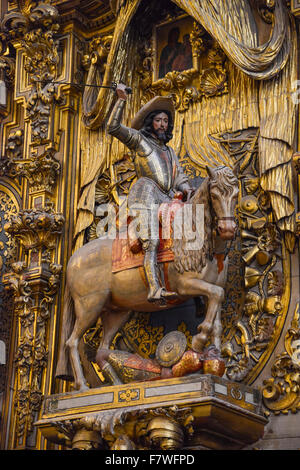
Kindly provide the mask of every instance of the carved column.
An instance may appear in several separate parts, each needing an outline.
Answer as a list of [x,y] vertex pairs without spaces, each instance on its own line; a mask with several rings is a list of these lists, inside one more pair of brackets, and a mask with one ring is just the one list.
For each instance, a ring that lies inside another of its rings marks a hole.
[[[12,265],[12,271],[4,276],[4,284],[14,292],[14,304],[17,332],[15,357],[14,400],[14,410],[11,420],[9,448],[33,448],[36,443],[34,424],[42,403],[44,382],[49,359],[47,342],[49,331],[49,321],[53,312],[53,301],[58,289],[62,266],[57,261],[56,252],[64,223],[64,216],[56,210],[56,187],[60,173],[61,165],[55,155],[58,150],[59,142],[54,133],[55,129],[54,120],[55,106],[61,102],[57,88],[53,83],[57,76],[58,66],[58,43],[56,39],[58,11],[48,3],[26,2],[19,5],[19,9],[6,15],[3,22],[4,31],[16,48],[19,80],[16,84],[16,93],[23,97],[25,112],[25,129],[17,131],[8,139],[7,154],[1,166],[2,174],[12,179],[17,177],[22,179],[24,209],[10,219],[5,228],[6,232],[18,242],[20,249],[20,260]],[[18,141],[24,136],[24,153],[18,150]],[[22,62],[26,73],[23,77],[20,69]]]
[[[75,7],[71,14],[64,17],[59,8],[63,9],[63,2],[41,1],[26,0],[10,3],[9,13],[3,17],[1,38],[10,44],[9,59],[15,56],[16,70],[13,98],[13,115],[5,133],[5,154],[0,163],[0,175],[21,187],[22,210],[7,221],[6,232],[17,242],[20,249],[19,258],[4,279],[6,288],[14,294],[14,302],[16,329],[15,368],[7,388],[14,391],[13,396],[7,393],[6,410],[13,410],[6,425],[8,440],[6,444],[7,448],[28,448],[47,449],[49,445],[34,425],[39,415],[43,397],[65,390],[65,385],[54,380],[54,376],[60,324],[60,313],[62,305],[65,267],[73,249],[72,243],[79,179],[79,122],[81,111],[82,88],[75,83],[84,83],[82,60],[86,49],[78,27],[79,22]],[[0,50],[0,68],[9,76],[8,62],[3,62]],[[16,114],[20,108],[24,123]]]

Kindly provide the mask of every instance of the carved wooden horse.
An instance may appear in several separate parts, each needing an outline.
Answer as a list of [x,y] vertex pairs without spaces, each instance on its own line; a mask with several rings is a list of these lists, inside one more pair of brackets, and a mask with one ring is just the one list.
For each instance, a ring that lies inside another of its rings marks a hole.
[[[83,372],[78,351],[78,343],[85,332],[96,323],[100,315],[103,327],[103,336],[98,351],[109,348],[111,342],[116,333],[127,321],[132,311],[143,312],[159,311],[170,308],[170,304],[164,307],[147,302],[147,290],[138,267],[112,274],[112,249],[113,239],[99,238],[88,243],[75,252],[68,262],[63,315],[62,334],[56,376],[68,380],[75,380],[75,388],[82,390],[88,388]],[[193,205],[204,204],[204,243],[200,250],[186,250],[186,239],[173,240],[174,262],[168,263],[168,278],[171,290],[177,292],[182,303],[193,297],[206,296],[208,301],[205,319],[198,327],[198,333],[192,338],[192,348],[197,351],[203,350],[209,338],[216,347],[220,349],[222,327],[221,322],[221,306],[224,296],[224,286],[226,281],[228,258],[224,255],[227,241],[234,239],[236,228],[234,217],[234,210],[237,203],[238,189],[238,181],[233,171],[225,166],[214,169],[208,169],[208,176],[202,183],[190,201]]]

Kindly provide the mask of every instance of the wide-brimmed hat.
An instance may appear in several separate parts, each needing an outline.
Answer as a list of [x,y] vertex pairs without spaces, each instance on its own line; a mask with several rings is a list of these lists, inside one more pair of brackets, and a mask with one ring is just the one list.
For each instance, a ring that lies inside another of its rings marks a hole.
[[169,111],[171,115],[172,120],[174,123],[175,110],[172,98],[169,96],[156,96],[144,105],[138,112],[132,120],[131,127],[139,131],[142,127],[145,119],[151,112],[156,111]]

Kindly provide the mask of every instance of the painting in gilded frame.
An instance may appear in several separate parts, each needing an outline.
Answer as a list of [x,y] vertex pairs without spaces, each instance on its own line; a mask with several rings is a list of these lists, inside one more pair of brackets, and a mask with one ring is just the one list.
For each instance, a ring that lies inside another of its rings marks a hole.
[[191,69],[193,66],[192,47],[190,41],[190,34],[193,28],[194,20],[188,16],[183,16],[174,20],[161,23],[154,28],[153,38],[154,44],[154,66],[153,70],[154,74],[153,79],[155,81],[164,77],[168,72],[177,71],[182,72],[180,71]]

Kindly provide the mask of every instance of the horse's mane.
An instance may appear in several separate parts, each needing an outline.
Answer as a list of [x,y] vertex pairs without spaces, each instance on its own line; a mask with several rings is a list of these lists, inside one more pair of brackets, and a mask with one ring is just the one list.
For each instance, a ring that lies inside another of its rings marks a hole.
[[[202,248],[199,250],[195,250],[185,249],[186,242],[185,238],[173,240],[174,264],[177,271],[182,274],[184,272],[201,272],[205,266],[208,258],[211,258],[212,254],[212,221],[210,204],[209,199],[209,180],[207,177],[202,183],[191,200],[194,207],[196,204],[204,204],[204,240]],[[192,229],[195,230],[194,220]],[[195,214],[194,208],[193,206],[193,214]]]
[[[230,168],[223,166],[213,169],[213,178],[206,178],[202,183],[195,193],[191,201],[193,205],[200,204],[204,204],[204,240],[202,248],[197,250],[185,250],[186,242],[185,238],[173,240],[174,262],[177,271],[182,274],[184,272],[196,272],[200,273],[206,265],[208,259],[212,259],[213,253],[212,218],[212,209],[210,201],[210,185],[212,186],[217,185],[224,197],[229,194],[232,194],[233,188],[237,183],[237,179],[233,172]],[[195,230],[194,222],[193,224],[193,230]],[[193,209],[193,215],[195,212],[193,207]]]

